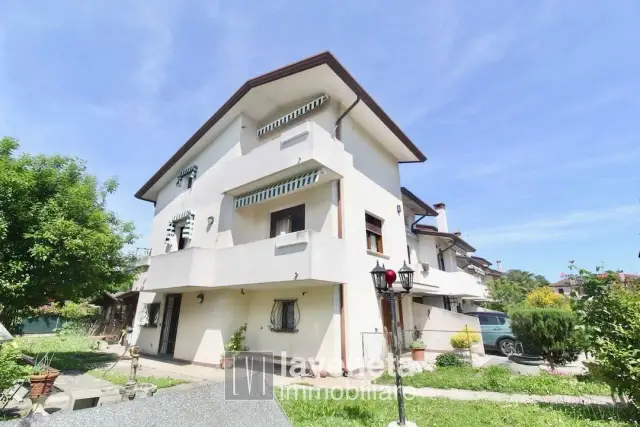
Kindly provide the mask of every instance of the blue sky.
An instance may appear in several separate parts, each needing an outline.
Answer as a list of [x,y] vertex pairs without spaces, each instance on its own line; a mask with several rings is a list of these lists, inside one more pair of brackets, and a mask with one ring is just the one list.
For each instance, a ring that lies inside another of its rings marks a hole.
[[603,264],[629,272],[640,271],[640,107],[639,4],[633,0],[610,2],[547,1],[415,2],[349,1],[308,2],[277,0],[266,2],[172,1],[41,1],[28,3],[9,0],[0,4],[0,134],[20,138],[23,151],[71,154],[87,160],[91,171],[101,179],[116,175],[122,187],[110,201],[110,208],[136,223],[140,234],[147,235],[154,210],[151,204],[133,199],[133,194],[183,142],[248,78],[324,50],[330,49],[430,159],[424,164],[402,166],[402,182],[427,202],[445,201],[451,229],[459,228],[482,257],[502,260],[505,268],[522,268],[557,280],[570,259],[587,268]]

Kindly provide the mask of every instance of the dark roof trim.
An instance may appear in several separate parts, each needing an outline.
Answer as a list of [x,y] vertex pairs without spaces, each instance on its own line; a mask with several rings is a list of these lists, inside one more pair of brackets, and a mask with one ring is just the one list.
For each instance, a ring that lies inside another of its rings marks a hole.
[[401,187],[401,193],[413,201],[418,205],[424,210],[425,215],[430,216],[438,216],[438,212],[429,205],[423,201],[405,187]]
[[489,266],[493,264],[484,258],[477,256],[472,256],[470,257],[477,261],[478,261],[486,266]]
[[[249,80],[242,85],[178,150],[136,193],[135,197],[143,200],[152,201],[143,197],[146,192],[206,134],[221,118],[253,88],[305,71],[324,64],[328,65],[374,113],[418,159],[418,163],[426,160],[425,156],[371,97],[328,50],[327,51],[259,76]],[[404,163],[415,163],[413,162],[400,162]]]
[[477,250],[470,245],[460,237],[452,233],[448,233],[436,231],[434,231],[421,227],[418,225],[415,230],[416,233],[426,235],[432,236],[439,237],[452,240],[455,245],[461,249],[465,250],[467,252],[474,252]]

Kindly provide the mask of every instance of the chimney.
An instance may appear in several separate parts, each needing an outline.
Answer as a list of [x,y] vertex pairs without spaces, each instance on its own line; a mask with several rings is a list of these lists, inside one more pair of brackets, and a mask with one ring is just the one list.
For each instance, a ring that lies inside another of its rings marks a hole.
[[502,267],[501,262],[499,259],[497,262],[496,260],[496,265],[497,271],[502,272]]
[[446,205],[441,202],[434,204],[434,208],[438,214],[436,218],[437,221],[438,231],[443,232],[448,232],[448,226],[446,212]]

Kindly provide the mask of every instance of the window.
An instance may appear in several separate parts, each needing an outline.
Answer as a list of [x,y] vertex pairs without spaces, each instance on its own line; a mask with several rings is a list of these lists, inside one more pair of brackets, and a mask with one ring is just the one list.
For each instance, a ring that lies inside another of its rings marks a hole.
[[298,307],[297,300],[274,300],[274,303],[271,314],[271,324],[270,329],[274,332],[279,332],[294,333],[299,331],[296,328],[299,321],[300,315]]
[[503,324],[496,315],[490,315],[484,314],[478,316],[481,325],[498,325]]
[[180,226],[176,226],[177,231],[178,245],[178,250],[185,249],[187,245],[187,238],[184,237],[184,225]]
[[444,271],[445,271],[445,266],[443,252],[439,250],[438,251],[437,258],[438,266],[439,270]]
[[408,264],[411,264],[411,249],[409,245],[407,245],[407,256]]
[[369,214],[365,214],[366,227],[367,247],[369,250],[380,253],[383,253],[382,232],[382,220],[378,219]]
[[412,302],[415,303],[420,304],[424,304],[423,299],[423,297],[412,297]]
[[145,317],[141,323],[141,326],[150,327],[157,327],[158,325],[160,310],[160,303],[153,303],[149,304],[145,304]]
[[559,294],[564,295],[564,290],[563,288],[559,288],[558,291]]
[[272,238],[279,235],[304,230],[305,228],[305,204],[271,213],[270,237]]
[[194,178],[191,176],[189,176],[187,183],[187,189],[191,189],[192,187]]
[[445,310],[451,311],[452,303],[452,302],[451,298],[447,296],[443,296],[443,305]]

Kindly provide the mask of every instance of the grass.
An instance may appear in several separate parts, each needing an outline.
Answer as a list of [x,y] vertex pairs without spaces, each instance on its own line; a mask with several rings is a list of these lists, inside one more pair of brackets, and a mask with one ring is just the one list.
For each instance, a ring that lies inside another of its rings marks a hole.
[[[188,381],[181,379],[166,377],[138,376],[137,379],[139,383],[148,383],[156,385],[159,389],[172,387],[181,384],[189,383]],[[116,385],[124,385],[128,380],[128,375],[118,372],[111,371],[107,372],[98,369],[87,372],[87,373],[97,378],[104,379]]]
[[[405,403],[407,418],[420,426],[459,427],[472,426],[553,427],[591,427],[602,426],[613,427],[633,425],[628,414],[617,408],[578,406],[519,404],[482,401],[460,401],[437,398],[433,399],[416,397]],[[276,394],[283,409],[295,426],[333,427],[338,426],[352,427],[361,426],[383,426],[397,418],[397,410],[396,401],[391,398],[384,399],[376,398],[356,398],[355,392],[349,392],[347,396],[340,400],[325,399],[324,392],[321,396],[309,394],[296,396],[290,389],[279,389]]]
[[[442,389],[460,389],[478,391],[491,391],[507,393],[519,393],[541,395],[570,395],[574,396],[589,395],[610,395],[610,388],[606,385],[583,377],[554,375],[543,372],[539,375],[521,375],[513,373],[503,366],[493,366],[486,368],[456,367],[438,367],[432,372],[424,372],[403,378],[403,385],[419,388],[428,387]],[[375,381],[378,384],[395,384],[395,378],[386,373]]]
[[98,352],[94,350],[96,346],[96,341],[83,336],[69,335],[55,335],[44,337],[22,337],[16,338],[16,342],[23,353],[31,356],[40,358],[47,353],[53,357],[51,365],[55,368],[61,370],[78,370],[85,371],[93,369],[105,363],[111,362],[116,360],[117,356],[113,354]]

